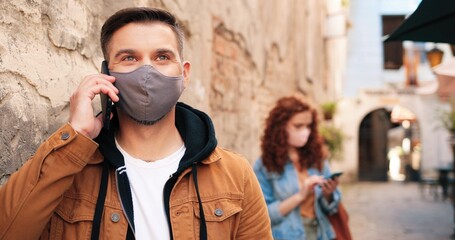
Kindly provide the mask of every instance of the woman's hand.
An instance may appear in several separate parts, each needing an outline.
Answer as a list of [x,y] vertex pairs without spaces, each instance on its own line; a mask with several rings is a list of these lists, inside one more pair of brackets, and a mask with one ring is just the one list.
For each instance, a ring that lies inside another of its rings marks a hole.
[[333,194],[332,196],[332,194],[336,189],[338,185],[338,177],[333,178],[335,179],[325,179],[321,185],[323,193],[324,198],[325,197],[328,202],[332,201]]
[[299,193],[302,199],[302,202],[307,196],[309,192],[310,194],[313,190],[314,186],[321,184],[324,182],[324,178],[322,176],[314,175],[312,176],[310,176],[304,180],[303,184],[301,186]]
[[315,185],[321,184],[324,180],[322,176],[315,175],[307,178],[300,184],[300,188],[299,192],[296,193],[290,197],[281,202],[279,206],[279,210],[282,215],[286,215],[291,211],[302,203],[308,195],[308,194],[312,192]]

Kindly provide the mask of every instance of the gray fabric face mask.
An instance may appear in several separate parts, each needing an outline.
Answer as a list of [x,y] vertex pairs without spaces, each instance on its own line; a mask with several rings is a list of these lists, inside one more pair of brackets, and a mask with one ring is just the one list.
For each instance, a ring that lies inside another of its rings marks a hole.
[[145,65],[133,71],[125,73],[113,72],[109,73],[116,78],[114,85],[118,88],[120,100],[116,103],[118,107],[133,119],[140,123],[149,125],[158,121],[171,111],[171,109],[175,106],[183,91],[183,75],[172,77],[166,76],[161,73],[152,66],[150,65]]

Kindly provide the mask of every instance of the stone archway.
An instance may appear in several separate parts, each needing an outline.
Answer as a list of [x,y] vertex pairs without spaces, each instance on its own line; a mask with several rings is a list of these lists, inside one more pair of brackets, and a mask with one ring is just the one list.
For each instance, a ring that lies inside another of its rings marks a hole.
[[[341,157],[336,161],[330,162],[334,169],[341,170],[345,172],[343,180],[348,181],[353,181],[363,179],[359,176],[360,168],[360,154],[359,143],[364,140],[360,140],[360,127],[362,123],[369,114],[380,109],[391,112],[393,107],[398,105],[406,108],[416,115],[417,122],[411,123],[411,128],[417,128],[419,141],[411,140],[412,147],[418,145],[419,151],[419,160],[416,168],[422,173],[428,173],[439,167],[447,165],[452,162],[453,157],[448,138],[448,132],[441,125],[438,119],[438,110],[446,106],[434,95],[421,95],[389,89],[383,89],[379,90],[365,90],[357,98],[351,99],[345,99],[340,102],[338,111],[334,119],[335,124],[342,129],[346,137],[343,146],[343,152]],[[416,173],[413,169],[409,174],[409,179],[415,179]],[[382,179],[384,179],[384,170],[382,170]],[[383,155],[385,150],[381,150]]]
[[416,115],[409,110],[396,104],[390,111],[387,107],[373,110],[364,116],[359,126],[358,147],[358,180],[363,181],[382,181],[395,180],[418,181],[420,176],[421,156],[421,145],[419,125],[416,118]]

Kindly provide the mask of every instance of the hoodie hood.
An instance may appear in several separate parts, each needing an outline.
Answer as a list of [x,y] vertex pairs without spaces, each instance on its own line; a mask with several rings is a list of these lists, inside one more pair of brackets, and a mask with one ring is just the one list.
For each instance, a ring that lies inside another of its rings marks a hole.
[[183,103],[178,103],[176,106],[176,126],[185,144],[186,151],[179,165],[177,172],[178,174],[195,163],[198,163],[207,158],[213,151],[217,145],[217,142],[213,124],[208,115]]

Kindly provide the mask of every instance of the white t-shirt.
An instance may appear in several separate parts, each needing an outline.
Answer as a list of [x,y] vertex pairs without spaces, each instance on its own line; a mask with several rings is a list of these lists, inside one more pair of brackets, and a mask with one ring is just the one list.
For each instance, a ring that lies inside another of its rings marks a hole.
[[177,170],[178,165],[186,150],[184,145],[174,153],[160,160],[152,162],[147,162],[133,157],[126,152],[116,141],[116,145],[124,157],[125,161],[126,170],[130,184],[132,195],[134,215],[135,233],[136,240],[148,239],[170,239],[169,228],[164,207],[163,192],[164,186],[169,177]]

